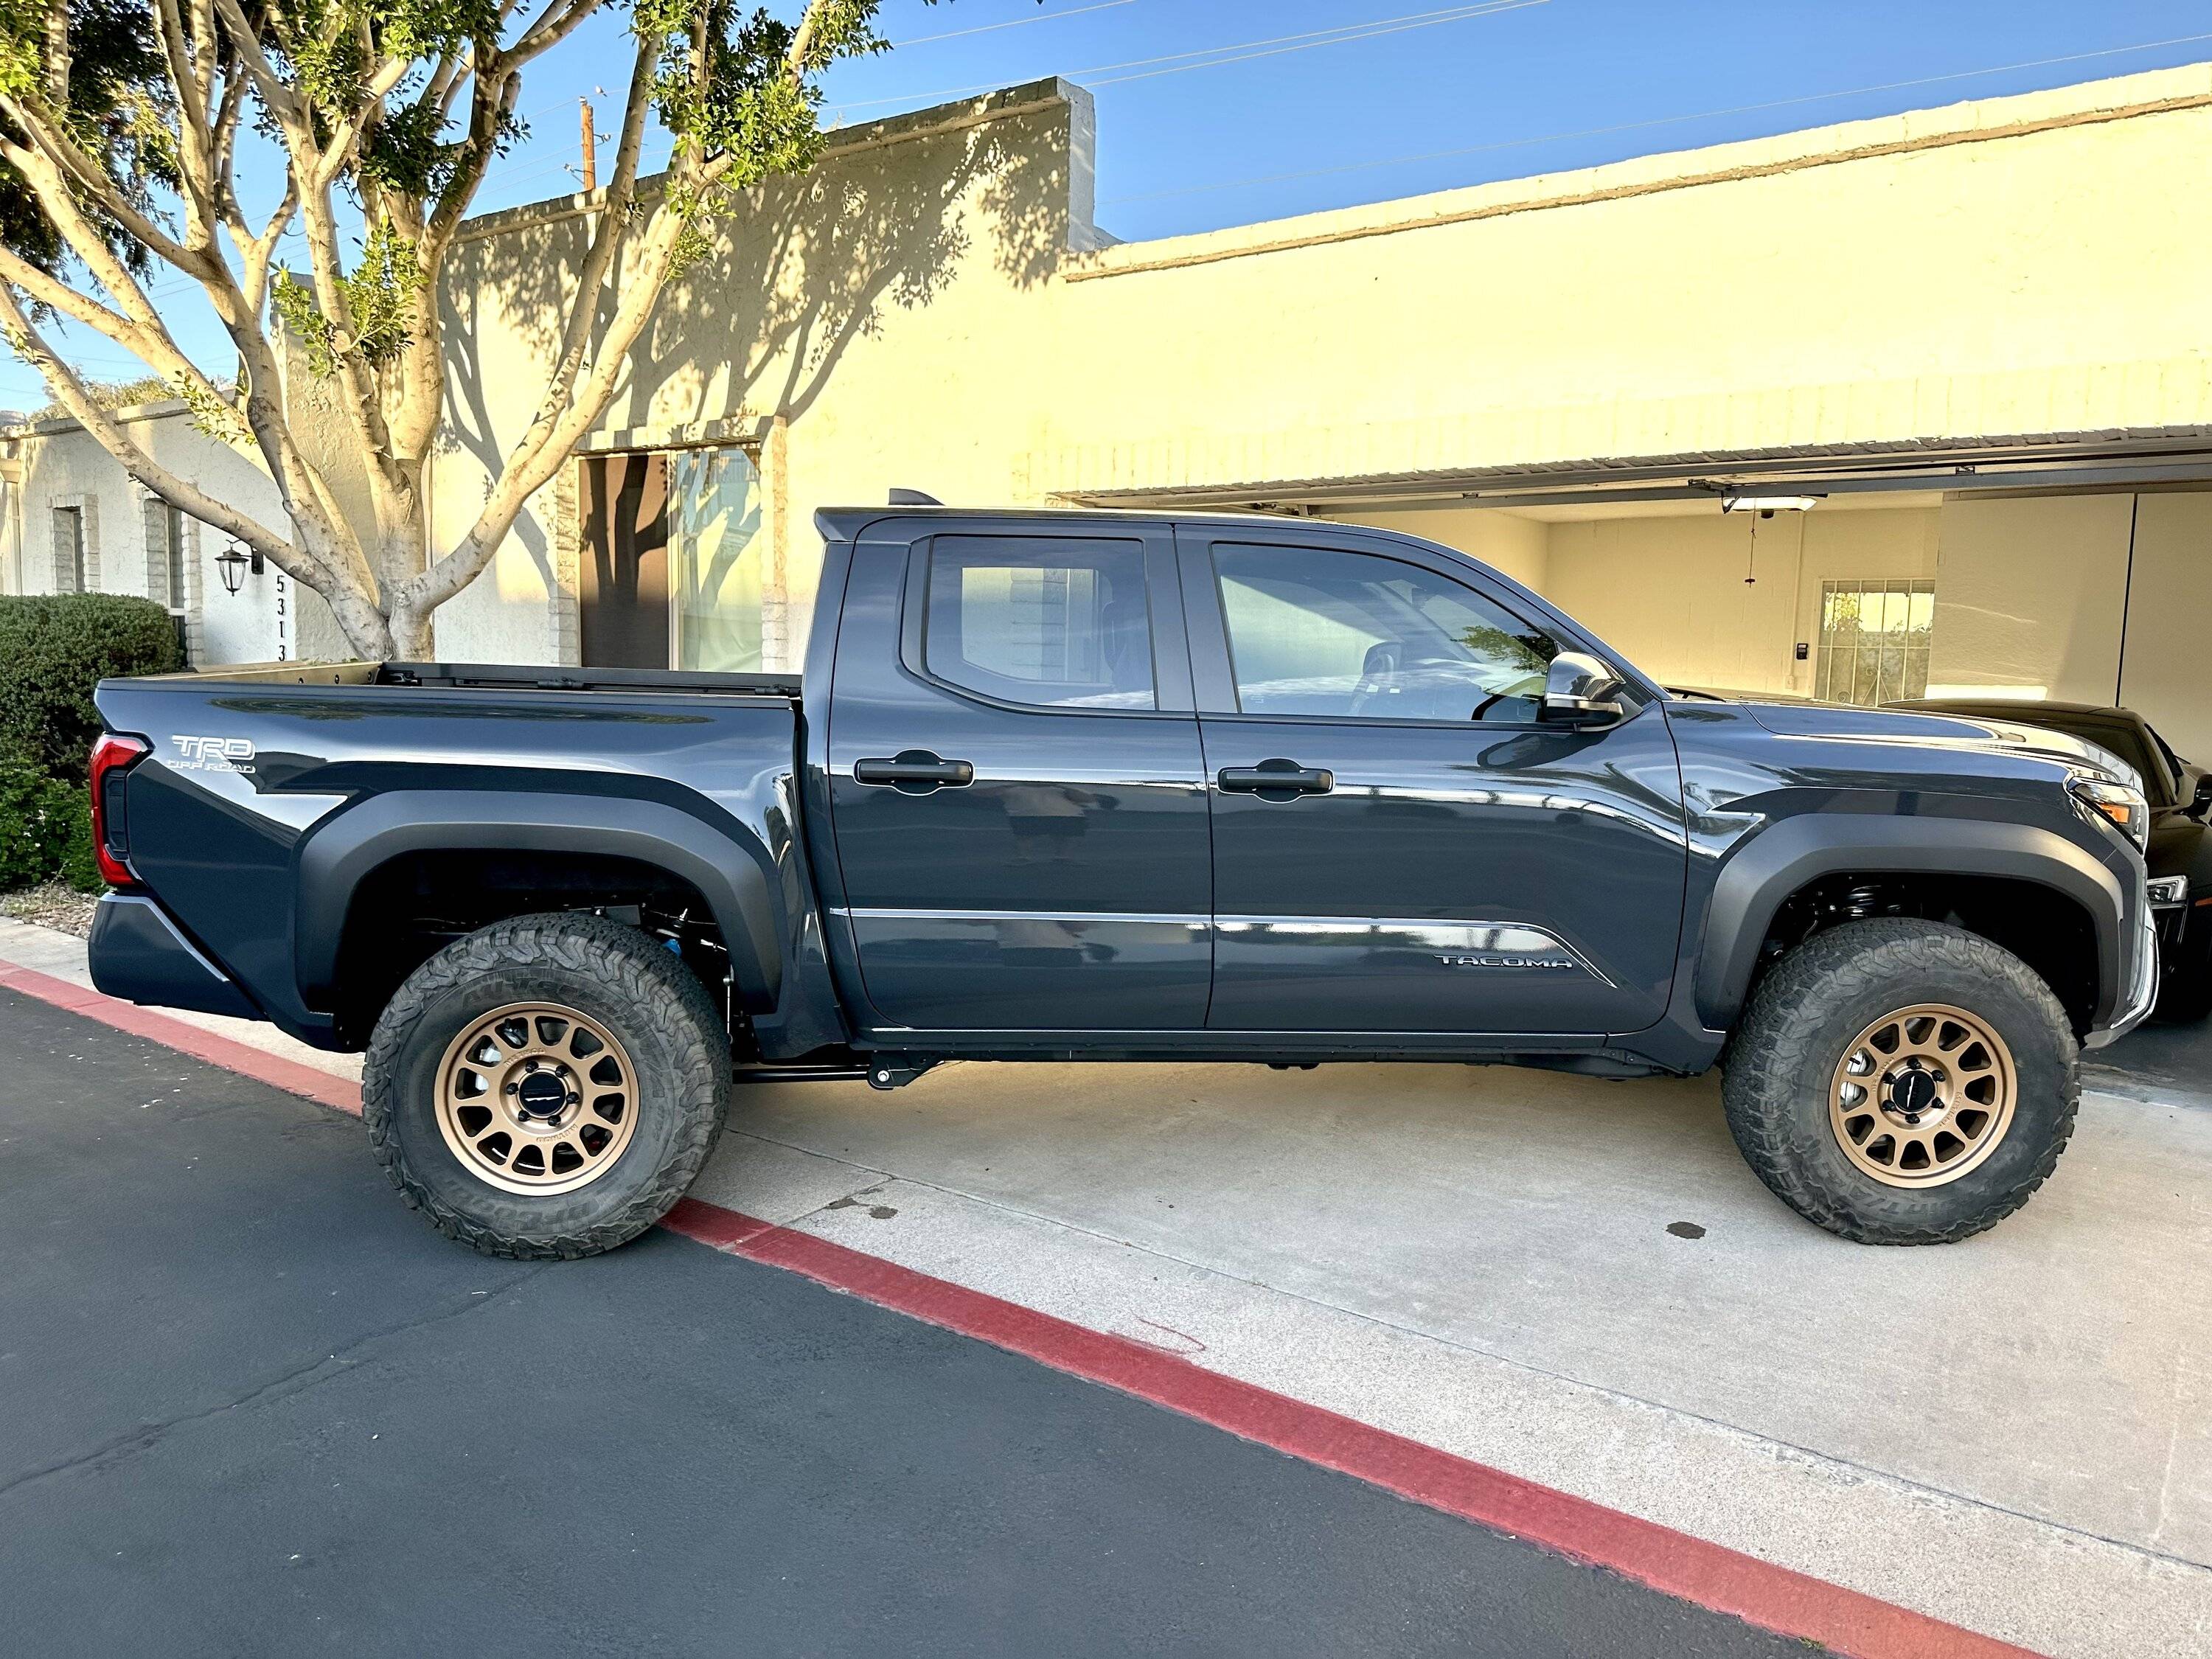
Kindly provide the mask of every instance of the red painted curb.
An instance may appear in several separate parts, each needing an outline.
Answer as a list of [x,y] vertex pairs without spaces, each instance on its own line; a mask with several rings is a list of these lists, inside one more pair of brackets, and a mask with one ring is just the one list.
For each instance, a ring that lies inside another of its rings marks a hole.
[[[754,1261],[795,1272],[836,1290],[1092,1381],[1445,1512],[1630,1578],[1665,1594],[1859,1659],[2039,1659],[2032,1652],[1576,1497],[1214,1371],[1127,1338],[1100,1332],[799,1232],[688,1197],[661,1224],[681,1236]],[[35,970],[0,964],[0,985],[357,1116],[358,1088],[325,1073]]]
[[216,1065],[358,1116],[361,1111],[359,1087],[345,1079],[153,1011],[34,969],[0,963],[0,984],[72,1012],[181,1051]]
[[1127,1338],[1105,1334],[780,1226],[687,1197],[661,1225],[738,1256],[799,1273],[823,1285],[1115,1389],[1299,1458],[1344,1473],[1409,1499],[1617,1573],[1675,1597],[1859,1659],[2038,1659],[2033,1652],[1530,1481],[1218,1372]]

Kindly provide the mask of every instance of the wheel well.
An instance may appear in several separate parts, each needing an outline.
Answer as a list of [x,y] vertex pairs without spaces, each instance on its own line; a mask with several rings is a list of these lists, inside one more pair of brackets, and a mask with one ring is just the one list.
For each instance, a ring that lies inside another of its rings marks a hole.
[[337,957],[335,1015],[339,1039],[351,1047],[363,1044],[392,994],[413,970],[450,941],[510,916],[576,910],[601,915],[671,942],[730,1019],[730,957],[712,910],[696,887],[657,866],[619,856],[587,854],[454,849],[407,853],[374,868],[358,884],[349,902]]
[[1829,927],[1871,916],[1905,916],[1949,923],[1984,938],[2020,957],[2051,987],[2080,1036],[2091,1029],[2099,993],[2098,945],[2094,921],[2087,910],[2072,897],[2039,883],[2014,878],[1891,872],[1825,875],[1792,893],[1777,908],[1761,945],[1754,981],[1785,952]]

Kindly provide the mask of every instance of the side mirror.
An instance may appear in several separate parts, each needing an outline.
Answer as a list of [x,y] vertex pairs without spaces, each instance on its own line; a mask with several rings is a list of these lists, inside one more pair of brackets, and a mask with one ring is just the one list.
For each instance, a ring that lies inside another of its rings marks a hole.
[[2212,772],[2198,775],[2192,800],[2187,810],[2190,815],[2203,819],[2212,811]]
[[1538,716],[1540,722],[1569,725],[1599,725],[1621,719],[1626,712],[1619,696],[1625,686],[1617,675],[1602,661],[1584,653],[1560,652],[1550,663]]

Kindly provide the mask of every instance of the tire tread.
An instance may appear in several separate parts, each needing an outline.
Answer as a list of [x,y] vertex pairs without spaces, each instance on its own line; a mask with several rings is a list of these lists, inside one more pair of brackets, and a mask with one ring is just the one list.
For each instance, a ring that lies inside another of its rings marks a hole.
[[[707,989],[678,958],[634,928],[586,913],[549,913],[505,920],[447,945],[408,977],[380,1017],[364,1060],[362,1111],[373,1152],[404,1202],[421,1212],[440,1232],[489,1256],[513,1260],[574,1259],[617,1248],[654,1224],[683,1196],[712,1152],[723,1124],[730,1080],[730,1050]],[[653,1028],[678,1057],[676,1081],[679,1120],[673,1146],[650,1182],[618,1210],[583,1229],[536,1236],[503,1232],[455,1208],[413,1170],[395,1122],[405,1054],[426,1011],[439,997],[504,970],[540,966],[550,961],[568,972],[598,981],[640,1022]]]
[[2078,1110],[2079,1079],[2075,1066],[2066,1066],[2059,1121],[2027,1176],[1980,1206],[1938,1223],[1871,1222],[1854,1212],[1847,1194],[1826,1188],[1802,1137],[1829,1133],[1825,1109],[1816,1116],[1790,1109],[1802,1078],[1824,1040],[1821,1012],[1887,987],[1919,983],[1962,968],[2002,982],[2063,1035],[2070,1054],[2073,1032],[2064,1010],[2045,981],[2019,957],[1984,938],[1950,925],[1903,918],[1877,918],[1844,924],[1820,934],[1784,956],[1758,985],[1724,1060],[1723,1097],[1728,1126],[1748,1164],[1768,1188],[1814,1223],[1854,1243],[1917,1246],[1956,1242],[1984,1231],[2021,1207],[2051,1174],[2073,1132]]

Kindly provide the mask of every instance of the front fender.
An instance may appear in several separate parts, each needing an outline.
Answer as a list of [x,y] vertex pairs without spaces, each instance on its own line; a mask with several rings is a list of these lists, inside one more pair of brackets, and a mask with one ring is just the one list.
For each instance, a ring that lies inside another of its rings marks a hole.
[[748,830],[719,828],[666,804],[642,799],[549,793],[429,789],[396,791],[371,797],[319,823],[299,848],[295,861],[295,954],[302,998],[312,1007],[328,1007],[336,988],[341,942],[354,895],[363,879],[380,866],[410,854],[458,850],[563,852],[619,856],[665,870],[700,891],[712,911],[727,948],[742,1003],[755,1012],[775,1007],[781,987],[783,922],[769,851]]
[[1707,906],[1695,979],[1695,1003],[1703,1025],[1716,1030],[1729,1028],[1741,1011],[1769,927],[1783,902],[1810,882],[1829,874],[1902,872],[1997,877],[2032,881],[2057,890],[2081,905],[2094,921],[2099,959],[2099,1024],[2121,1000],[2126,975],[2128,893],[2119,877],[2084,847],[2045,828],[1992,820],[1817,813],[1782,819],[1740,844],[1721,867]]

